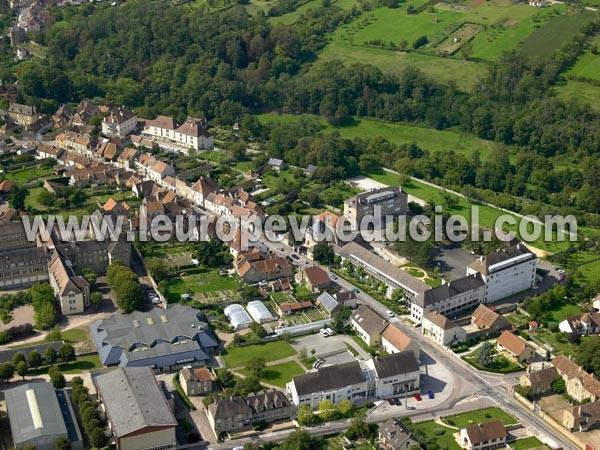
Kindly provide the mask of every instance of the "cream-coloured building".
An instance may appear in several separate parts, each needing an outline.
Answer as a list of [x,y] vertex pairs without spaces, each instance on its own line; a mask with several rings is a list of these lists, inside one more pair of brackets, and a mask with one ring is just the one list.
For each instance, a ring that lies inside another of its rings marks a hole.
[[104,117],[102,124],[102,134],[111,137],[124,137],[133,132],[137,126],[137,117],[133,111],[126,109],[119,108],[118,110],[112,111],[108,116]]
[[383,350],[390,354],[407,351],[411,351],[417,359],[420,358],[421,349],[420,345],[401,330],[398,325],[390,323],[384,330],[381,336],[381,346]]
[[497,348],[499,352],[503,353],[508,357],[520,363],[526,363],[531,362],[535,355],[535,349],[523,339],[510,331],[503,331],[497,341]]
[[447,318],[442,314],[432,310],[423,317],[422,326],[422,333],[434,340],[438,344],[445,347],[454,345],[466,342],[466,338],[467,332],[461,327]]
[[209,149],[214,147],[214,140],[212,136],[204,127],[205,123],[200,119],[188,117],[183,124],[178,125],[173,118],[165,116],[159,116],[155,119],[146,121],[146,125],[143,130],[142,134],[149,137],[160,140],[166,140],[177,144],[183,147],[190,148],[195,150],[204,149]]
[[469,450],[488,450],[505,447],[508,434],[502,420],[495,420],[486,423],[474,424],[460,430],[458,434],[457,441],[461,448]]
[[49,281],[60,304],[62,315],[68,315],[82,313],[89,304],[90,292],[90,283],[83,277],[75,274],[69,265],[70,261],[64,260],[56,251],[52,256],[48,265]]

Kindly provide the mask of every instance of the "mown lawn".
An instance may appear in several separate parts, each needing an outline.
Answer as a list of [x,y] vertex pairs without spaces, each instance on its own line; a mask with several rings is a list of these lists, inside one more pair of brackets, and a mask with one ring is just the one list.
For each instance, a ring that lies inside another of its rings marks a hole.
[[[437,442],[438,446],[447,450],[461,450],[461,448],[453,437],[453,434],[456,430],[438,424],[433,421],[428,421],[410,425],[413,432],[422,432],[429,438]],[[439,435],[435,433],[441,433]]]
[[477,424],[491,421],[499,419],[503,421],[504,425],[510,425],[518,423],[517,419],[516,419],[501,409],[496,407],[492,407],[445,417],[441,420],[445,423],[458,428],[463,428],[471,424]]
[[532,449],[539,450],[545,450],[549,448],[543,444],[538,438],[534,436],[530,436],[530,437],[519,439],[509,444],[513,449],[518,450],[528,450]]
[[258,344],[242,347],[228,347],[223,355],[225,362],[229,368],[245,367],[250,360],[257,357],[264,358],[265,362],[275,361],[296,355],[295,350],[286,341],[275,341],[263,344]]
[[49,176],[54,172],[52,168],[41,167],[31,166],[26,168],[14,171],[10,171],[6,174],[5,178],[12,181],[16,182],[20,184],[24,184],[29,182],[33,180],[40,179]]
[[[94,369],[101,368],[102,366],[98,355],[94,354],[92,355],[80,356],[74,361],[63,363],[57,363],[56,365],[63,374],[78,374],[84,371],[88,371]],[[50,366],[45,366],[37,370],[30,369],[28,376],[34,376],[42,374],[47,374]]]
[[[264,382],[270,384],[283,388],[285,388],[286,383],[292,380],[293,377],[304,373],[304,371],[300,365],[293,361],[287,362],[266,367],[264,371],[263,375],[260,379]],[[242,375],[250,376],[251,372],[245,369],[239,371]]]
[[216,269],[200,273],[178,277],[169,280],[168,285],[168,293],[169,301],[177,302],[181,297],[181,294],[191,294],[230,290],[235,290],[239,288],[238,278],[234,277],[223,276],[219,275]]

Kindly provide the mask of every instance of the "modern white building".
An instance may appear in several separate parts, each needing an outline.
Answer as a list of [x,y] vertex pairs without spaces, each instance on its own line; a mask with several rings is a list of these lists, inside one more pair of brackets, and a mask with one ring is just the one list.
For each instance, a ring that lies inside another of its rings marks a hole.
[[390,263],[366,248],[354,242],[349,242],[337,251],[342,259],[350,262],[354,267],[358,268],[362,267],[368,275],[386,284],[387,287],[386,296],[391,297],[392,292],[396,289],[401,289],[407,299],[415,297],[425,291],[431,289],[429,285],[420,279],[412,276],[406,271]]
[[369,360],[364,364],[375,373],[375,397],[382,399],[404,395],[419,390],[420,386],[420,370],[415,356],[412,351],[405,351],[382,357],[375,357]]
[[473,307],[483,301],[485,294],[485,284],[482,277],[479,273],[473,273],[457,280],[448,282],[434,288],[422,292],[413,298],[409,299],[410,303],[410,311],[411,319],[417,323],[421,322],[425,314],[431,311],[435,311],[447,315],[452,316],[462,310]]
[[295,376],[285,387],[295,406],[307,405],[314,409],[324,400],[331,400],[334,404],[344,400],[354,401],[367,399],[368,395],[369,384],[367,375],[363,372],[358,361],[322,367],[302,375]]
[[362,363],[355,361],[341,364],[322,367],[302,375],[295,376],[286,386],[286,390],[294,405],[298,406],[307,405],[314,409],[324,400],[328,400],[337,403],[343,400],[354,402],[371,398],[387,398],[406,395],[410,392],[418,391],[420,387],[420,372],[415,355],[412,351],[406,351],[375,358]]
[[500,249],[484,257],[482,256],[467,267],[467,275],[479,273],[485,284],[485,293],[482,303],[491,303],[534,287],[536,283],[536,277],[537,257],[522,242],[508,248]]

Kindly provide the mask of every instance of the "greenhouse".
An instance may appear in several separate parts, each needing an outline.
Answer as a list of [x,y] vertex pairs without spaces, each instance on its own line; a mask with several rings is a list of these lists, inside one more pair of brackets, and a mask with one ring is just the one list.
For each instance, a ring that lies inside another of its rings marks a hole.
[[258,323],[269,322],[275,320],[273,316],[264,304],[260,301],[252,301],[247,304],[246,308],[251,317]]
[[237,304],[231,304],[224,309],[224,314],[229,320],[232,327],[236,330],[247,328],[253,321],[246,311],[241,305]]

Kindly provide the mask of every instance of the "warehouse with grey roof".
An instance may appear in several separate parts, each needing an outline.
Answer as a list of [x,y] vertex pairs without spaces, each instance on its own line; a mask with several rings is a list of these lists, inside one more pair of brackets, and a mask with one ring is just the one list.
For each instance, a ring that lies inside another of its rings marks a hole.
[[169,405],[150,367],[128,367],[115,369],[108,372],[93,376],[93,381],[107,417],[117,450],[135,449],[160,450],[174,449],[177,445],[175,431],[177,422]]
[[35,382],[27,383],[17,387],[5,390],[5,398],[13,441],[13,447],[19,449],[26,447],[34,447],[38,450],[54,450],[56,441],[62,437],[66,438],[70,441],[72,450],[79,450],[83,448],[82,438],[68,396],[62,391],[56,391],[50,382]]

